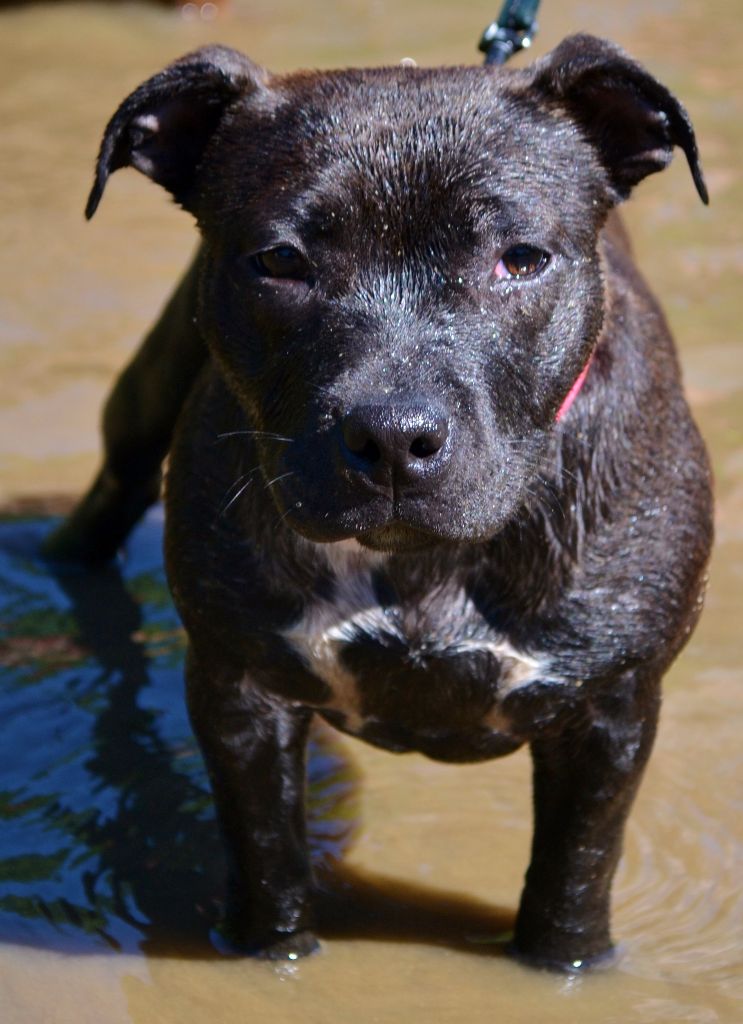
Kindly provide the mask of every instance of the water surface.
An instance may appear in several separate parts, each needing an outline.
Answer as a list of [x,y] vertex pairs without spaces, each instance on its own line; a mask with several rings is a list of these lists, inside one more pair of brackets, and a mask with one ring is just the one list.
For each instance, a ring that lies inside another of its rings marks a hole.
[[124,562],[96,574],[53,574],[36,559],[37,543],[61,508],[85,487],[96,463],[98,411],[106,389],[160,305],[196,242],[193,227],[160,191],[130,170],[114,176],[95,221],[85,226],[82,211],[101,128],[124,93],[172,57],[215,38],[237,46],[272,68],[394,62],[411,55],[423,63],[475,62],[474,42],[499,5],[363,2],[300,4],[295,0],[245,1],[214,25],[185,21],[160,8],[55,3],[0,13],[0,503],[8,515],[0,527],[0,817],[0,1019],[6,1024],[42,1021],[101,1024],[264,1020],[324,1024],[420,1022],[614,1024],[641,1022],[743,1023],[743,784],[740,598],[743,575],[743,407],[740,330],[743,315],[741,222],[743,149],[739,5],[731,2],[544,3],[538,53],[577,28],[611,36],[644,61],[685,100],[695,121],[713,203],[708,210],[699,205],[683,161],[640,187],[627,213],[641,263],[662,298],[678,340],[694,410],[713,451],[718,491],[717,543],[706,614],[688,649],[668,676],[662,724],[655,753],[632,817],[616,887],[614,927],[624,954],[612,971],[568,979],[526,970],[502,956],[527,861],[531,822],[528,757],[523,752],[494,764],[454,767],[378,752],[324,730],[313,741],[310,778],[313,855],[327,890],[321,904],[324,955],[279,968],[221,955],[212,943],[223,867],[202,765],[186,721],[181,692],[182,634],[169,602],[160,560],[160,513],[155,509],[134,537]]

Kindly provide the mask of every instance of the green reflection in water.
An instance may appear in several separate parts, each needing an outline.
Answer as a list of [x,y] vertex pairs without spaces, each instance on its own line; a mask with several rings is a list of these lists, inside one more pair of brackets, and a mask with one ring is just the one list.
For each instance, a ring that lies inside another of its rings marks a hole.
[[[218,917],[223,880],[223,860],[204,769],[187,720],[182,691],[183,632],[171,604],[161,564],[161,517],[157,509],[134,536],[125,563],[90,572],[49,570],[34,554],[51,523],[40,519],[0,523],[0,748],[4,753],[0,779],[0,939],[75,951],[107,947],[209,955],[208,933]],[[352,770],[323,734],[316,735],[311,746],[309,772],[310,835],[316,863],[338,859],[353,832]]]

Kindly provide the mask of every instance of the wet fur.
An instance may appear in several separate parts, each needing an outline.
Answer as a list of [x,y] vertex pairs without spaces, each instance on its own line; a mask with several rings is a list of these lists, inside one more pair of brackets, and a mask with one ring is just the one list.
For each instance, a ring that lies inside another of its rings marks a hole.
[[[127,99],[107,127],[88,213],[92,216],[111,170],[131,163],[167,188],[198,220],[204,242],[183,282],[108,403],[106,464],[91,491],[49,546],[53,556],[109,558],[158,489],[160,461],[169,450],[166,557],[173,594],[189,635],[188,692],[192,721],[209,769],[233,876],[233,932],[246,949],[276,957],[313,950],[310,873],[303,824],[303,750],[312,714],[392,751],[416,750],[446,761],[481,760],[532,744],[536,831],[512,949],[530,962],[576,970],[610,953],[609,894],[625,820],[654,739],[661,676],[686,640],[699,614],[711,536],[710,480],[705,452],[683,397],[673,345],[662,315],[638,273],[614,207],[642,177],[665,166],[675,144],[684,149],[701,196],[706,198],[691,127],[678,101],[619,50],[591,37],[574,37],[523,73],[471,68],[308,73],[275,79],[233,51],[210,47],[166,69]],[[369,480],[344,450],[338,427],[347,411],[372,400],[393,411],[403,398],[447,416],[447,445],[406,485]],[[305,294],[251,274],[248,254],[282,243],[310,250],[317,279]],[[499,252],[520,240],[539,244],[554,255],[542,279],[499,286],[491,277]],[[555,414],[591,354],[587,382],[563,422]]]

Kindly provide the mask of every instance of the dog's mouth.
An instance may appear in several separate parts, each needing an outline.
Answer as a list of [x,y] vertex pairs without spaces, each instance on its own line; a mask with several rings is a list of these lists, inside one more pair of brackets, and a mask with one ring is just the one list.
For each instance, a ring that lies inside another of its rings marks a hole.
[[281,511],[281,523],[313,543],[330,543],[347,540],[356,540],[363,548],[382,553],[412,553],[437,547],[455,545],[469,539],[449,531],[434,511],[424,507],[400,508],[381,495],[360,505],[351,504],[339,510],[316,512],[306,500],[297,507],[296,503]]
[[489,518],[483,521],[465,500],[456,506],[451,500],[445,502],[439,494],[416,496],[399,502],[391,501],[386,495],[374,495],[363,502],[325,503],[308,500],[307,493],[295,501],[289,488],[282,492],[275,490],[272,495],[278,510],[280,524],[314,543],[330,543],[355,539],[363,548],[382,553],[408,553],[481,542],[490,538],[502,524]]
[[355,538],[362,546],[374,551],[389,553],[411,553],[452,542],[434,534],[400,521],[394,521],[382,526],[358,532]]

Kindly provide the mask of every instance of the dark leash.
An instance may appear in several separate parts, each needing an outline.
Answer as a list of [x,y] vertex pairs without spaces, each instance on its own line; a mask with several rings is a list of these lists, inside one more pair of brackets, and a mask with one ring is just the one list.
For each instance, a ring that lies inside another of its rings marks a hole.
[[485,53],[485,64],[501,65],[507,62],[511,57],[522,49],[529,47],[538,29],[536,18],[540,0],[506,0],[498,18],[484,32],[479,44],[479,50]]

